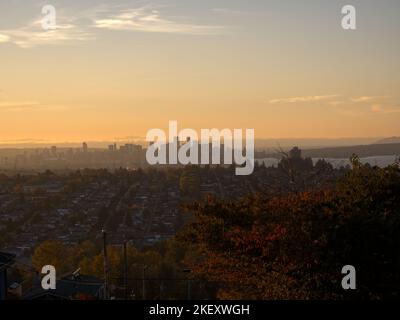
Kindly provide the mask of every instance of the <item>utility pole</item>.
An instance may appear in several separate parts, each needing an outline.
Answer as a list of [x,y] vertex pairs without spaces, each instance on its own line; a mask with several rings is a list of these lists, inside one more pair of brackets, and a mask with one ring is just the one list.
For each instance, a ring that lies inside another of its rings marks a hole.
[[124,243],[124,247],[123,245],[124,251],[124,282],[125,296],[125,300],[128,300],[128,271],[127,254],[127,242],[125,239]]
[[146,268],[147,267],[143,266],[143,272],[142,287],[142,297],[144,301],[145,299],[146,294],[145,291],[145,272]]
[[109,291],[108,274],[109,270],[108,269],[108,265],[107,246],[106,236],[106,232],[103,228],[102,232],[103,234],[103,251],[104,269],[104,295],[105,300],[108,300],[109,298]]
[[191,300],[191,280],[189,277],[187,280],[187,300]]
[[163,300],[162,299],[163,294],[164,286],[162,279],[159,286],[159,300]]
[[190,275],[191,269],[184,269],[183,272],[187,274],[186,280],[187,294],[187,300],[191,300],[191,282]]

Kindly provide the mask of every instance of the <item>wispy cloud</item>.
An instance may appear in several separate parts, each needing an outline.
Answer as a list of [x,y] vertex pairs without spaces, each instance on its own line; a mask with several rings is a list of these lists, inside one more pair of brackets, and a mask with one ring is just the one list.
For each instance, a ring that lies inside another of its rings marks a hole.
[[359,97],[351,98],[350,100],[353,102],[357,103],[362,102],[368,102],[379,99],[386,99],[391,97],[389,96],[361,96]]
[[0,43],[10,42],[8,41],[10,41],[10,37],[8,35],[0,34]]
[[246,17],[250,16],[257,17],[263,17],[272,15],[268,12],[260,11],[254,11],[246,10],[240,9],[242,10],[237,9],[225,8],[213,8],[212,11],[213,12],[217,14],[238,17]]
[[0,102],[0,108],[11,108],[16,107],[33,106],[37,106],[41,104],[39,102],[31,101],[2,101],[4,102]]
[[400,106],[396,107],[391,101],[392,96],[375,96],[367,95],[356,97],[348,97],[341,95],[316,95],[312,96],[302,96],[269,100],[269,104],[282,104],[305,103],[310,103],[322,101],[325,101],[327,105],[335,106],[335,111],[346,116],[359,116],[367,114],[365,113],[383,114],[400,113]]
[[0,111],[27,111],[29,110],[42,111],[59,110],[63,110],[67,108],[64,106],[50,105],[46,105],[39,103],[41,102],[33,101],[4,101],[0,102]]
[[400,112],[400,108],[391,107],[385,106],[381,104],[372,104],[370,108],[371,112],[376,113],[382,113],[386,114],[391,113],[398,113]]
[[22,48],[29,48],[44,45],[63,44],[78,41],[88,40],[93,38],[93,34],[87,31],[84,31],[75,25],[66,21],[66,22],[59,19],[60,22],[55,29],[45,30],[41,27],[41,22],[37,20],[26,26],[10,30],[0,30],[0,43],[1,41],[1,35],[6,36],[7,42],[11,42]]
[[140,32],[167,33],[179,34],[208,35],[221,34],[225,32],[226,28],[222,26],[203,25],[181,21],[182,17],[178,18],[168,17],[156,10],[154,6],[146,6],[134,9],[119,6],[99,5],[85,10],[81,12],[71,13],[67,15],[57,15],[57,24],[56,29],[44,30],[41,25],[41,20],[38,19],[27,25],[12,29],[0,30],[0,43],[12,43],[22,48],[30,48],[45,45],[59,45],[72,44],[81,41],[94,40],[98,35],[96,29],[120,30]]
[[273,104],[280,103],[290,103],[309,102],[314,102],[319,101],[332,99],[336,97],[338,97],[338,95],[316,95],[314,96],[301,96],[297,97],[285,98],[275,99],[269,100],[269,103]]
[[115,30],[121,30],[141,32],[169,33],[182,34],[203,35],[218,34],[223,33],[224,28],[220,26],[213,26],[179,22],[171,18],[163,17],[158,10],[150,10],[146,7],[143,8],[123,10],[117,14],[113,14],[94,21],[94,26],[97,28]]

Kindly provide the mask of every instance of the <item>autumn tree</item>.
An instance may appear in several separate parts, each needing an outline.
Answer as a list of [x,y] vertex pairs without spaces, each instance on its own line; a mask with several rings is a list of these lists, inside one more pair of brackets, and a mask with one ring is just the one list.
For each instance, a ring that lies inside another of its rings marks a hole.
[[[236,202],[226,202],[210,198],[207,202],[188,206],[195,218],[180,237],[184,241],[192,246],[194,251],[199,252],[199,257],[194,269],[195,276],[211,281],[218,282],[218,297],[229,299],[310,299],[391,298],[400,296],[400,195],[400,170],[397,164],[383,169],[361,164],[357,157],[352,158],[353,169],[331,190],[317,190],[274,197],[262,196],[251,196]],[[341,286],[341,268],[348,264],[355,265],[357,272],[358,289],[354,291],[344,291]]]

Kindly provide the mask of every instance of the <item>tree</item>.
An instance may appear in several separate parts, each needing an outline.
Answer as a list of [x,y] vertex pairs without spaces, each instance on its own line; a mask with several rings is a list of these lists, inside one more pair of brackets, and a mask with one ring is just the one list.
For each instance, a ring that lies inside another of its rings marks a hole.
[[55,240],[46,240],[37,246],[34,251],[32,258],[32,262],[36,270],[40,271],[44,265],[51,265],[55,267],[58,274],[60,274],[71,271],[74,268],[72,264],[72,260],[73,256],[71,254],[72,252],[60,242]]
[[[251,196],[235,202],[227,202],[211,199],[207,202],[189,206],[188,210],[194,213],[195,219],[180,236],[181,240],[192,246],[200,255],[193,271],[197,277],[218,283],[218,297],[232,299],[314,299],[391,298],[400,297],[400,197],[400,170],[397,164],[383,169],[360,164],[355,157],[352,169],[332,190],[317,190],[275,197],[261,196]],[[357,270],[358,291],[345,292],[341,287],[341,268],[348,264],[355,265]]]
[[332,164],[331,164],[324,159],[320,159],[316,162],[315,166],[315,170],[316,168],[317,172],[329,172],[333,170],[333,168]]

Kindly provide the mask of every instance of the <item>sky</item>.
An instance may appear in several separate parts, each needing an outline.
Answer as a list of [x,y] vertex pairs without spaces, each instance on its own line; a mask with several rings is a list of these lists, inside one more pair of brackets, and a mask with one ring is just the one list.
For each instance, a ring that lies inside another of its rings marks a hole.
[[[400,135],[400,41],[400,0],[214,0],[123,1],[65,0],[16,0],[10,1],[0,0],[0,143],[59,141],[115,140],[132,140],[145,137],[147,131],[154,128],[168,129],[168,120],[177,120],[180,129],[229,128],[254,129],[256,138],[305,138],[384,137]],[[343,6],[349,4],[356,8],[357,30],[343,30],[341,23]],[[56,8],[57,29],[42,30],[42,6],[51,4]]]

